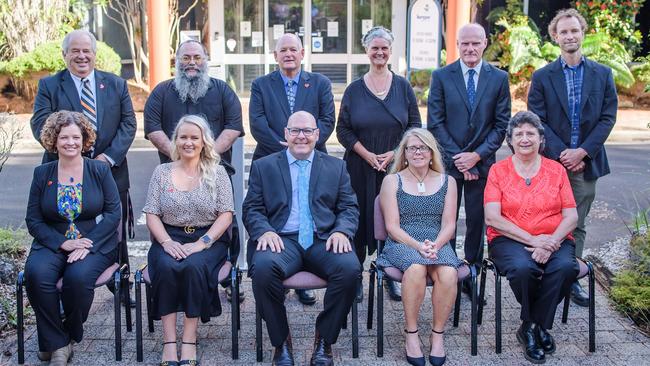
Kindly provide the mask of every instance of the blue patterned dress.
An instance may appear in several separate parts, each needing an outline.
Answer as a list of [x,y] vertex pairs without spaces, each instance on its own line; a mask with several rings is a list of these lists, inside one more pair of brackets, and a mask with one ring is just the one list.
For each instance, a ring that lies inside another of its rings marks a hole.
[[[419,196],[409,194],[403,190],[401,174],[397,174],[398,180],[398,186],[396,194],[400,216],[400,227],[416,240],[421,241],[428,239],[432,241],[436,239],[441,229],[442,217],[448,184],[448,175],[443,175],[444,182],[438,191],[430,195]],[[405,272],[412,264],[433,265],[444,265],[457,268],[463,264],[462,260],[458,258],[451,245],[447,243],[438,251],[436,260],[432,260],[422,257],[417,250],[408,245],[396,242],[389,237],[386,242],[383,250],[377,261],[378,265],[382,267],[393,266]]]
[[57,199],[57,207],[59,215],[67,219],[69,223],[69,227],[65,234],[66,239],[77,239],[81,237],[80,233],[75,224],[74,225],[74,220],[78,217],[82,210],[82,184],[81,182],[74,185],[64,185],[58,182]]

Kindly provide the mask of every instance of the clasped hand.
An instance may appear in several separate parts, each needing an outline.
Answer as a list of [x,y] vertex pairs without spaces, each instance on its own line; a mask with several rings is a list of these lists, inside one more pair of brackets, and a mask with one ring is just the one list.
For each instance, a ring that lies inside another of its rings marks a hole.
[[541,248],[546,250],[552,253],[560,248],[561,242],[562,241],[554,239],[551,235],[543,234],[533,236],[530,243],[531,247],[536,248]]
[[437,259],[437,254],[438,248],[437,250],[436,244],[428,239],[425,239],[420,246],[419,245],[418,251],[422,257],[428,259],[433,260]]
[[72,263],[79,260],[83,260],[87,255],[90,251],[89,248],[92,248],[92,240],[85,238],[81,238],[77,239],[72,239],[64,241],[61,246],[61,249],[67,252],[69,252],[68,255],[67,263]]
[[394,155],[394,151],[389,151],[378,155],[371,152],[368,152],[364,159],[372,168],[378,171],[385,172],[388,165],[392,162]]
[[179,242],[171,240],[161,244],[165,252],[177,260],[181,260],[186,258],[195,253],[197,253],[205,249],[206,247],[204,243],[198,241],[182,244]]
[[552,252],[540,247],[536,248],[526,247],[525,249],[531,252],[531,256],[533,260],[537,263],[541,264],[545,264],[551,256]]

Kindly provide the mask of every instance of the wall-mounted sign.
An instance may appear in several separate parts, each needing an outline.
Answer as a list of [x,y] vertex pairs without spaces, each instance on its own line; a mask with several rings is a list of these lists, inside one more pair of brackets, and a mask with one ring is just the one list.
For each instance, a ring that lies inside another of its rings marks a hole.
[[323,37],[312,37],[312,52],[317,53],[315,52],[322,53],[323,51]]
[[424,69],[437,68],[440,63],[440,58],[442,27],[442,11],[438,0],[417,0],[409,7],[408,18],[407,56],[408,72],[412,69]]
[[250,37],[251,35],[251,21],[241,21],[240,24],[240,36],[243,37]]

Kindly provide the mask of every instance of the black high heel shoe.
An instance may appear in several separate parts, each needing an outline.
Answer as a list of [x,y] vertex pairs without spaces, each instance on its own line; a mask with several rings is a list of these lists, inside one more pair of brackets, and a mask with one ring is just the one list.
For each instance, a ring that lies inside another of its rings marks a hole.
[[[194,359],[189,359],[185,360],[181,360],[178,364],[180,366],[180,365],[184,365],[199,366],[200,364],[198,360]],[[195,345],[193,346],[198,347],[198,341],[192,342],[188,342],[182,341],[182,344],[191,345]]]
[[[426,365],[426,361],[424,356],[418,357],[410,357],[406,352],[406,360],[410,365],[417,366],[424,366]],[[404,332],[408,334],[414,334],[418,333],[418,328],[414,331],[410,331],[404,328]]]
[[[170,361],[161,361],[159,364],[159,366],[177,366],[179,365],[178,361],[172,360]],[[168,344],[175,344],[178,342],[174,341],[169,341],[167,342],[163,342],[163,347]]]
[[[429,355],[429,361],[431,365],[436,366],[441,366],[445,364],[446,360],[446,355],[444,356],[435,356]],[[444,334],[444,330],[439,332],[434,329],[432,329],[432,333],[439,334]]]

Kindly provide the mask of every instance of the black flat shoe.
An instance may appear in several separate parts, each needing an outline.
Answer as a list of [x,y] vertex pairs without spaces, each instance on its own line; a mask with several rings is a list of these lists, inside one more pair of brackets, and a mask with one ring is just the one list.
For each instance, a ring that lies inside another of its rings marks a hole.
[[401,288],[399,284],[389,279],[385,279],[385,283],[388,290],[388,294],[391,300],[396,301],[400,301],[402,300],[401,293]]
[[297,295],[300,302],[305,305],[312,305],[316,303],[316,298],[313,290],[302,290],[296,289],[295,291]]
[[571,287],[571,300],[577,305],[583,307],[589,307],[589,297],[588,293],[584,290],[578,281],[575,281]]
[[331,347],[331,344],[326,341],[316,332],[315,340],[314,345],[314,349],[310,361],[310,366],[332,366],[334,365]]
[[273,356],[272,365],[277,366],[294,366],[294,360],[292,352],[292,347],[291,336],[289,335],[285,341],[278,347],[276,347]]
[[537,326],[537,340],[539,344],[543,350],[545,354],[551,354],[555,352],[556,346],[553,337],[549,333],[549,332],[540,326]]
[[520,343],[524,348],[524,355],[527,360],[533,363],[537,364],[541,364],[545,363],[545,355],[543,350],[537,342],[536,331],[537,326],[535,323],[529,322],[523,322],[516,334],[517,338]]

